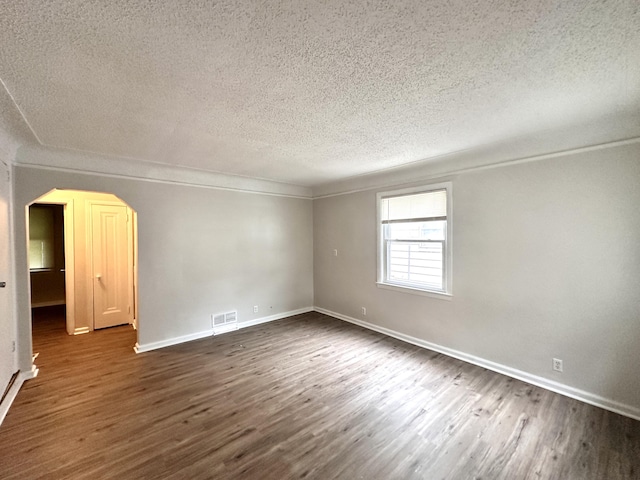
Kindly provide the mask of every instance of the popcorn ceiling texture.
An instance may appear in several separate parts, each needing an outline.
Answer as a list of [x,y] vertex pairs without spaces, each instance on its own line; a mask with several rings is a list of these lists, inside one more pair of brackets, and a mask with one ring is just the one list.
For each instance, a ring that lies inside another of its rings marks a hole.
[[3,0],[0,9],[0,77],[42,144],[140,160],[312,186],[455,152],[498,145],[515,157],[640,136],[640,3],[636,0],[561,0],[323,1],[167,1]]

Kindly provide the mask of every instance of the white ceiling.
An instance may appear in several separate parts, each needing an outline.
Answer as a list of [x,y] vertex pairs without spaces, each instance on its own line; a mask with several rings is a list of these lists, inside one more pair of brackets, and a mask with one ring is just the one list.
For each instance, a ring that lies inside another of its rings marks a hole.
[[509,146],[510,155],[518,157],[640,136],[640,2],[636,0],[424,0],[233,1],[3,0],[0,4],[0,78],[41,144],[139,160],[313,186],[461,151],[486,150],[488,145]]

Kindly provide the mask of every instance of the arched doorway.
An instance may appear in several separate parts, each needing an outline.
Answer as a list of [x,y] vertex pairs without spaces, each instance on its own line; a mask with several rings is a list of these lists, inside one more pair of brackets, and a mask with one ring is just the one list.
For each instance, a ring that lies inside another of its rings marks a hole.
[[[66,316],[66,330],[69,335],[77,335],[112,326],[130,324],[137,330],[137,213],[126,203],[111,193],[54,189],[33,201],[29,206],[27,237],[29,241],[29,269],[32,307],[64,304]],[[64,247],[57,245],[62,237]],[[47,238],[47,223],[51,229]],[[63,261],[55,256],[63,256]],[[38,235],[31,235],[36,230]]]

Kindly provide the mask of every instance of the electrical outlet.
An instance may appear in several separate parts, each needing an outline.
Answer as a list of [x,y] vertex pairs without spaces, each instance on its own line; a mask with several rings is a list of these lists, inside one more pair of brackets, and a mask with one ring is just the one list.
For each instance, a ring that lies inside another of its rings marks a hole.
[[253,308],[253,313],[258,313],[259,309],[259,308],[256,304]]
[[561,359],[553,358],[552,362],[552,366],[553,370],[559,372],[563,372],[563,362]]
[[367,315],[366,307],[362,307],[362,315],[365,316]]

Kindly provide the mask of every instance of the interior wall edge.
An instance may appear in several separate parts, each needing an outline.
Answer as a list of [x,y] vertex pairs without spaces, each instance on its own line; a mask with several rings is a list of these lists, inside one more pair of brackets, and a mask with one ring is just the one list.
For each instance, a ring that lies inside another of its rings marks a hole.
[[401,332],[383,327],[336,312],[315,306],[315,311],[359,326],[428,350],[443,354],[448,356],[507,376],[524,382],[618,414],[640,421],[640,407],[626,404],[589,392],[582,390],[536,375],[504,365],[470,354],[433,343],[405,334]]

